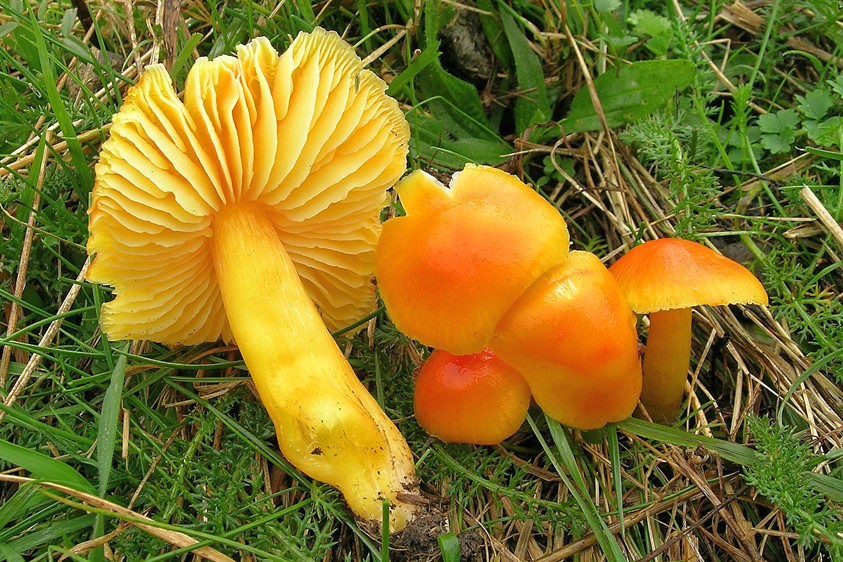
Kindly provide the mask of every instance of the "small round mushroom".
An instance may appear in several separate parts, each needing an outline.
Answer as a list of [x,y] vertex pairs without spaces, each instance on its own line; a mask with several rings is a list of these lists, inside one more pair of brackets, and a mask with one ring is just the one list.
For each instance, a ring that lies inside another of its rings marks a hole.
[[562,262],[567,254],[569,242],[567,227],[559,212],[538,194],[512,175],[491,167],[467,165],[464,170],[453,175],[449,189],[424,171],[414,171],[395,186],[407,216],[395,217],[386,222],[378,244],[376,269],[379,289],[391,318],[399,330],[426,345],[461,355],[479,352],[484,348],[500,318],[516,299],[543,273]]
[[768,304],[768,297],[761,282],[745,267],[700,244],[682,239],[666,238],[645,242],[633,248],[608,268],[616,279],[632,309],[639,314],[649,314],[649,329],[643,361],[643,387],[641,401],[653,421],[669,423],[675,418],[681,406],[683,390],[690,365],[692,307],[699,305],[753,304]]
[[521,373],[527,381],[534,399],[546,414],[565,425],[584,430],[595,429],[630,416],[638,403],[642,381],[635,317],[616,282],[596,255],[582,251],[572,251],[564,262],[541,277],[515,302],[497,326],[489,346],[501,359]]
[[488,348],[478,353],[458,356],[443,350],[434,350],[419,371],[415,381],[414,398],[415,415],[418,422],[427,433],[445,442],[484,445],[498,444],[515,433],[525,421],[530,402],[530,389],[521,374],[499,358]]
[[94,258],[87,278],[114,287],[115,299],[102,307],[102,328],[110,339],[148,339],[169,344],[190,344],[221,339],[237,343],[262,400],[276,426],[280,448],[289,461],[311,477],[338,487],[359,519],[381,521],[383,499],[391,500],[390,530],[399,531],[413,518],[418,506],[403,500],[417,490],[413,459],[405,440],[356,376],[329,332],[358,321],[374,308],[374,252],[387,190],[405,171],[409,129],[396,101],[385,95],[385,83],[364,68],[352,48],[332,32],[317,30],[299,35],[281,57],[264,38],[238,48],[237,55],[198,60],[187,77],[184,101],[180,101],[163,66],[149,66],[127,95],[101,151],[90,212],[88,251]]

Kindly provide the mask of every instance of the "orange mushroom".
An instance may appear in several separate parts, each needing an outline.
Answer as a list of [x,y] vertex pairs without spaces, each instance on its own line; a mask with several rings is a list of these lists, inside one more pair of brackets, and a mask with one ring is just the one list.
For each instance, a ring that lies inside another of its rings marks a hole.
[[682,239],[665,238],[646,242],[633,248],[608,268],[623,291],[630,306],[638,314],[649,314],[649,328],[643,362],[643,387],[641,401],[653,421],[670,422],[675,418],[680,408],[684,386],[690,365],[692,307],[697,305],[756,304],[768,304],[768,297],[761,282],[745,267],[700,244]]
[[490,350],[484,349],[480,353],[456,356],[443,350],[433,350],[416,377],[414,393],[414,408],[417,421],[425,431],[445,442],[485,445],[494,445],[508,438],[518,430],[525,420],[530,403],[530,388],[520,373],[505,363]]
[[449,189],[425,172],[415,171],[395,186],[407,215],[386,221],[377,249],[376,270],[380,293],[394,323],[399,330],[426,345],[458,354],[477,353],[484,348],[499,320],[516,299],[542,274],[563,261],[568,252],[569,241],[567,227],[559,212],[538,194],[512,175],[491,167],[467,165],[464,170],[453,175]]
[[563,424],[580,429],[595,429],[630,416],[637,405],[641,387],[641,369],[634,315],[617,284],[599,258],[588,252],[572,251],[564,262],[541,277],[515,302],[498,325],[489,346],[501,359],[521,373],[527,381],[537,404],[551,417]]

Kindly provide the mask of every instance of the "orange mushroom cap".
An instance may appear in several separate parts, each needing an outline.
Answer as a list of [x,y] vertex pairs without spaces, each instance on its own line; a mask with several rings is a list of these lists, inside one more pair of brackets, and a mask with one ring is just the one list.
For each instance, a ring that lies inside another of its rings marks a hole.
[[538,405],[550,416],[563,424],[581,429],[592,429],[629,417],[637,404],[642,382],[635,317],[616,282],[596,255],[573,250],[563,264],[546,273],[517,300],[498,325],[489,347],[524,376]]
[[407,214],[385,222],[376,255],[376,269],[379,289],[390,316],[399,330],[426,345],[459,354],[477,353],[485,346],[499,320],[515,300],[542,274],[563,261],[568,252],[569,238],[566,224],[556,209],[516,177],[491,167],[467,165],[464,170],[453,175],[449,189],[425,172],[415,171],[395,186]]
[[415,382],[414,405],[416,419],[425,431],[445,442],[490,445],[499,443],[514,434],[525,421],[530,402],[530,388],[520,373],[505,363],[490,350],[484,349],[481,353],[457,356],[442,350],[434,350],[420,370]]
[[674,238],[664,238],[646,242],[636,246],[616,261],[609,269],[623,291],[630,306],[638,314],[704,305],[747,304],[768,304],[768,297],[762,284],[747,268],[696,242]]

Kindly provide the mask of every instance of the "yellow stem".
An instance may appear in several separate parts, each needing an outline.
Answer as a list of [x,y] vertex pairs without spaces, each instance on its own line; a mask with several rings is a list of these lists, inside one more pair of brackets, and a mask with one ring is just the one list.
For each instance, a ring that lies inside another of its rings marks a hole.
[[649,314],[650,324],[643,362],[643,383],[641,401],[654,421],[668,423],[674,420],[680,408],[686,379],[690,364],[692,308],[679,309],[660,311]]
[[259,206],[242,204],[217,213],[214,225],[213,248],[214,264],[226,311],[235,339],[261,398],[275,425],[282,453],[295,466],[313,478],[338,488],[356,515],[363,520],[382,521],[382,499],[389,499],[391,505],[390,528],[393,532],[402,529],[413,517],[417,506],[398,500],[404,494],[411,495],[418,490],[412,457],[404,438],[358,379],[322,321],[315,306],[304,290],[294,266],[279,240],[275,228]]

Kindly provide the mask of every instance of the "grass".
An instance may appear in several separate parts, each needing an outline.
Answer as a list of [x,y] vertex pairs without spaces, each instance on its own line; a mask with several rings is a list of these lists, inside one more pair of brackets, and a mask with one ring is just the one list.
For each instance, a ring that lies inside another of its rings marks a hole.
[[[0,376],[0,560],[164,560],[202,556],[217,560],[306,560],[459,559],[544,560],[843,560],[843,390],[843,229],[843,94],[841,10],[839,2],[778,0],[765,3],[617,0],[571,3],[478,0],[471,8],[451,2],[200,3],[152,4],[61,2],[0,0],[0,299],[3,303]],[[281,51],[295,33],[319,25],[340,32],[387,82],[412,126],[410,165],[446,175],[470,161],[501,166],[535,185],[568,219],[574,247],[592,250],[609,262],[639,240],[678,235],[708,244],[755,269],[771,296],[770,307],[697,309],[694,320],[693,373],[683,414],[672,428],[632,419],[588,435],[566,429],[535,412],[519,433],[498,447],[447,446],[425,435],[412,418],[412,373],[428,351],[398,333],[382,310],[352,343],[351,363],[409,440],[426,494],[450,519],[427,550],[406,550],[396,538],[390,551],[356,525],[336,491],[303,477],[277,453],[271,424],[253,392],[236,349],[213,344],[173,350],[148,342],[107,342],[98,331],[98,311],[109,291],[80,281],[85,267],[86,213],[96,155],[126,88],[145,64],[164,61],[180,85],[196,56],[229,54],[237,44],[263,34]],[[654,107],[631,107],[628,100],[641,91]],[[601,99],[601,112],[591,106],[591,90]],[[661,61],[644,71],[638,61]],[[691,69],[685,81],[674,69]]]

